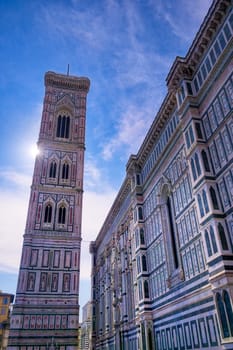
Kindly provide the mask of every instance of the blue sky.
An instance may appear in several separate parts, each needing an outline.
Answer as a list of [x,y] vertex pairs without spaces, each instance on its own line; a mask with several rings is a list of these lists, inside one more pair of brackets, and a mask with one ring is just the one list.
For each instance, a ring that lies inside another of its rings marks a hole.
[[15,294],[21,250],[34,163],[32,149],[38,138],[44,92],[44,73],[49,70],[65,74],[69,63],[71,75],[86,76],[91,80],[91,87],[88,95],[86,133],[84,212],[82,230],[83,234],[81,272],[80,304],[87,302],[90,296],[90,270],[89,241],[94,240],[125,176],[125,165],[131,153],[136,153],[166,93],[165,79],[176,56],[185,56],[212,1],[206,0],[138,0],[0,0],[0,60],[1,64],[0,85],[1,107],[0,111],[1,129],[0,148],[0,215],[1,219],[0,232],[0,289]]

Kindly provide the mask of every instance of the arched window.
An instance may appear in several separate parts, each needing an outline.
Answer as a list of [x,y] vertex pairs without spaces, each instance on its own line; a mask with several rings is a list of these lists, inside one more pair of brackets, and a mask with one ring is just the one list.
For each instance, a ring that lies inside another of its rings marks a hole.
[[224,250],[228,250],[228,245],[225,233],[224,228],[220,222],[218,225],[218,230],[221,243],[223,251]]
[[149,287],[148,282],[146,279],[144,282],[144,296],[145,298],[149,298]]
[[203,217],[204,215],[204,211],[202,201],[200,194],[197,195],[199,209],[200,213],[200,216]]
[[197,178],[196,170],[193,158],[191,160],[191,166],[193,178],[194,182]]
[[51,204],[47,204],[45,208],[44,221],[44,223],[51,223],[52,219],[52,206]]
[[172,210],[170,198],[168,195],[167,200],[168,218],[169,219],[171,235],[172,250],[173,252],[174,262],[175,268],[178,268],[179,264],[178,260],[177,247],[175,237],[174,225],[173,224]]
[[137,267],[138,273],[141,273],[141,265],[140,258],[138,255],[137,260]]
[[143,214],[142,207],[138,207],[138,218],[139,220],[143,220]]
[[59,115],[58,117],[57,124],[57,128],[56,137],[65,138],[69,138],[70,121],[70,117],[65,115]]
[[56,175],[57,165],[55,161],[53,161],[50,163],[49,176],[51,178],[56,178]]
[[201,150],[203,151],[201,153],[204,166],[204,168],[206,172],[210,172],[210,168],[208,158],[206,153],[205,150]]
[[140,231],[140,244],[143,245],[145,244],[144,230],[141,228]]
[[58,223],[61,224],[65,224],[66,218],[66,207],[63,205],[59,207],[58,216]]
[[223,304],[222,298],[219,292],[218,294],[217,292],[216,297],[216,301],[219,317],[220,319],[222,332],[223,338],[227,338],[230,337],[230,331],[228,325],[226,312],[224,306],[224,302]]
[[195,156],[195,162],[198,176],[202,175],[201,174],[201,169],[198,155],[196,152],[194,158]]
[[142,283],[140,280],[138,283],[139,298],[139,300],[143,299],[142,287]]
[[209,207],[207,198],[205,190],[202,190],[202,195],[205,211],[207,214],[209,211]]
[[218,210],[219,208],[219,207],[217,199],[216,193],[213,187],[211,185],[210,190],[210,194],[213,206],[214,209]]
[[142,255],[142,269],[143,271],[147,271],[147,265],[146,256],[144,255]]
[[233,336],[233,314],[232,307],[230,299],[228,292],[224,290],[223,293],[223,299],[225,306],[226,311],[228,319],[228,321],[230,329],[231,336]]
[[214,230],[212,226],[210,226],[210,235],[213,249],[213,253],[217,253],[218,250],[216,242]]
[[62,167],[62,179],[68,179],[69,177],[69,164],[65,163],[64,163]]
[[205,239],[206,243],[207,251],[209,258],[212,254],[212,250],[210,242],[209,235],[207,230],[205,230]]

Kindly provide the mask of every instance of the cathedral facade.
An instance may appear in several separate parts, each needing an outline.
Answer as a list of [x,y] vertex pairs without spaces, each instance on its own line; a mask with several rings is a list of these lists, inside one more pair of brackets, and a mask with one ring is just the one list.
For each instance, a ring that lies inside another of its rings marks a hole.
[[95,241],[90,244],[90,251],[92,255],[92,349],[100,350],[138,350],[233,349],[233,19],[232,0],[214,0],[186,56],[176,58],[169,72],[166,80],[168,92],[137,154],[130,157],[127,164],[125,179]]
[[83,185],[83,175],[85,140],[86,101],[90,83],[89,79],[47,72],[45,76],[45,93],[38,145],[39,153],[36,158],[29,202],[28,215],[26,223],[15,302],[11,318],[9,344],[8,349],[21,350],[44,350],[51,349],[70,350],[77,349],[79,314],[79,282],[80,260],[81,228]]

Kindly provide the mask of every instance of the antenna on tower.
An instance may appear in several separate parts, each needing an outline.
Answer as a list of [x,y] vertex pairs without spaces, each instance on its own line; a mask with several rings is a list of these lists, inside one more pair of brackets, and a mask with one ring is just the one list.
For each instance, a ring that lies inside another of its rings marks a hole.
[[67,72],[67,76],[69,76],[69,65],[68,63]]

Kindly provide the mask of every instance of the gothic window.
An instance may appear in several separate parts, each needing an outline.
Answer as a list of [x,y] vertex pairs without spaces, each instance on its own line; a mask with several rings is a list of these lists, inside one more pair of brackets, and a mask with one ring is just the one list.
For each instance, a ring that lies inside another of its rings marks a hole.
[[66,220],[66,207],[63,205],[62,204],[59,208],[58,213],[58,223],[61,224],[65,224]]
[[196,121],[195,126],[196,130],[198,139],[203,139],[203,137],[201,128],[201,124],[197,122]]
[[225,184],[224,180],[222,180],[219,184],[220,191],[221,197],[221,198],[223,202],[224,207],[226,207],[230,205],[230,203],[228,195]]
[[232,177],[230,173],[228,173],[228,175],[226,177],[226,181],[228,189],[229,192],[231,196],[231,200],[233,200],[233,182]]
[[209,207],[207,198],[206,191],[204,190],[202,190],[202,195],[205,211],[205,213],[208,213],[209,211]]
[[195,153],[195,157],[194,155],[196,167],[198,176],[202,175],[201,174],[201,169],[198,155],[199,154]]
[[139,233],[137,229],[135,232],[135,237],[136,247],[140,246],[139,245]]
[[52,178],[56,178],[56,174],[57,166],[56,161],[53,160],[50,164],[49,173],[49,177]]
[[193,158],[191,158],[191,166],[193,178],[194,182],[197,178],[197,175],[195,166]]
[[214,230],[212,226],[210,226],[210,233],[211,241],[213,249],[213,252],[214,254],[218,252],[217,244],[216,242]]
[[64,163],[62,167],[62,179],[67,180],[69,177],[69,164],[65,163]]
[[139,289],[138,287],[139,293],[139,300],[143,299],[142,286],[142,282],[140,281],[139,280],[138,285]]
[[220,222],[218,225],[218,230],[221,243],[223,251],[224,250],[228,250],[228,245],[225,233],[224,228]]
[[65,138],[69,138],[70,126],[70,117],[65,115],[59,115],[58,118],[57,122],[57,126],[56,137]]
[[226,83],[226,90],[227,94],[231,107],[233,106],[233,87],[231,81],[228,81],[227,85]]
[[144,296],[145,298],[149,298],[149,285],[147,280],[145,280],[144,283]]
[[140,258],[138,255],[137,260],[137,266],[138,274],[141,273],[141,265]]
[[213,105],[214,106],[215,116],[216,114],[218,124],[220,124],[223,118],[221,107],[219,102],[218,99],[216,99]]
[[233,314],[230,298],[228,292],[224,290],[223,293],[223,299],[225,306],[228,320],[231,334],[232,337],[233,335]]
[[142,207],[138,207],[138,218],[139,220],[143,220],[143,214]]
[[207,155],[205,150],[201,150],[203,151],[201,153],[204,166],[204,168],[206,172],[210,172],[210,167]]
[[227,152],[228,155],[229,153],[229,156],[232,152],[232,146],[229,136],[228,130],[226,129],[224,129],[223,134],[223,140],[225,148]]
[[210,151],[212,156],[213,163],[215,170],[218,170],[220,167],[218,156],[216,150],[216,148],[214,144],[213,143],[210,147]]
[[144,230],[141,228],[140,231],[140,244],[143,245],[145,244]]
[[207,251],[209,258],[212,254],[212,248],[210,242],[209,234],[207,230],[205,230],[205,239]]
[[52,206],[49,202],[49,204],[47,204],[45,208],[44,219],[44,223],[51,223],[52,219]]
[[217,125],[215,117],[213,110],[213,109],[211,106],[209,110],[208,109],[208,114],[211,127],[213,133],[216,129],[217,127]]
[[211,136],[211,130],[209,120],[207,114],[203,119],[204,128],[207,139]]
[[175,269],[176,267],[177,269],[179,264],[178,261],[177,247],[176,245],[175,234],[173,222],[172,212],[171,201],[169,195],[167,198],[167,202],[168,216],[170,226],[171,238],[172,248],[174,260]]
[[213,206],[213,209],[218,210],[219,208],[218,202],[217,199],[216,193],[213,187],[211,185],[210,190],[210,194]]
[[187,148],[189,149],[191,145],[190,143],[190,139],[189,136],[188,131],[186,131],[185,136]]
[[217,306],[218,314],[220,320],[222,335],[223,338],[228,338],[232,336],[233,336],[233,313],[229,293],[225,290],[224,290],[222,295],[219,293],[216,294],[216,302]]
[[225,312],[224,304],[221,297],[220,293],[217,293],[216,296],[216,300],[219,317],[220,319],[222,332],[223,338],[227,338],[230,337],[230,333],[227,321],[226,310]]
[[142,269],[143,271],[147,271],[147,265],[146,256],[144,255],[142,255]]
[[219,136],[216,140],[217,150],[218,150],[219,158],[221,162],[225,162],[226,160],[225,151],[223,146],[222,141],[220,137]]
[[225,115],[230,111],[230,109],[227,99],[225,92],[226,91],[223,91],[221,92],[219,97],[220,97],[221,104],[224,112],[224,116]]
[[200,194],[197,195],[199,209],[200,213],[200,216],[203,217],[204,215],[204,211],[202,201]]

